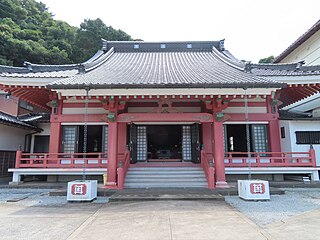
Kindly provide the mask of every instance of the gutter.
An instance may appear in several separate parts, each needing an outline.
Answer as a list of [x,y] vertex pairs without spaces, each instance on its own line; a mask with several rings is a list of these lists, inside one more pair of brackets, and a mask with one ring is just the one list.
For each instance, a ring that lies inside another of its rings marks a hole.
[[224,88],[283,88],[288,85],[285,83],[264,83],[266,84],[258,83],[242,83],[224,84],[218,83],[216,84],[196,84],[198,85],[192,84],[152,84],[148,85],[148,84],[143,85],[133,84],[102,84],[92,84],[70,85],[48,85],[47,88],[50,89],[85,89],[89,87],[91,89],[132,89],[155,88],[165,89],[168,88]]

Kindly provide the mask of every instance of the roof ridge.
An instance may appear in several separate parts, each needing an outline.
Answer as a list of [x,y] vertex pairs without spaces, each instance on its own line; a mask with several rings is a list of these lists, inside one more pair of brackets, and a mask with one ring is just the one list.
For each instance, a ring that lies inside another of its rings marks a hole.
[[38,127],[31,124],[26,123],[20,120],[19,118],[9,114],[2,111],[0,111],[0,123],[2,123],[8,125],[12,125],[21,126],[28,129],[39,129]]
[[310,65],[306,66],[302,65],[305,63],[302,61],[298,62],[292,63],[275,63],[277,64],[269,63],[265,64],[265,63],[256,64],[252,64],[251,66],[252,68],[261,69],[279,70],[294,71],[320,71],[320,65]]
[[83,67],[85,72],[88,72],[98,67],[105,62],[112,56],[114,52],[114,48],[112,47],[111,49],[102,55],[94,61],[82,64]]
[[303,34],[299,37],[281,53],[276,57],[275,58],[273,62],[276,63],[280,62],[282,60],[286,57],[292,52],[293,52],[295,48],[296,48],[304,42],[314,34],[318,31],[320,30],[320,21],[319,19],[316,23]]
[[224,55],[220,52],[214,47],[212,49],[212,53],[222,61],[230,66],[239,70],[244,71],[244,65],[236,62]]

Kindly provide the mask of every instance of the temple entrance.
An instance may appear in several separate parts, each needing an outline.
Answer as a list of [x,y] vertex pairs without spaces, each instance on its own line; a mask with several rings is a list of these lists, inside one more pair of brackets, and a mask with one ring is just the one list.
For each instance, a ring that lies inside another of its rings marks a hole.
[[171,161],[182,162],[182,125],[152,125],[147,127],[147,137],[148,141],[147,144],[148,148],[147,157],[147,161],[151,162],[162,161]]
[[129,143],[131,154],[131,163],[142,162],[192,162],[196,163],[200,162],[200,133],[198,124],[186,125],[139,125],[131,124],[128,131],[129,136],[128,139],[130,139]]

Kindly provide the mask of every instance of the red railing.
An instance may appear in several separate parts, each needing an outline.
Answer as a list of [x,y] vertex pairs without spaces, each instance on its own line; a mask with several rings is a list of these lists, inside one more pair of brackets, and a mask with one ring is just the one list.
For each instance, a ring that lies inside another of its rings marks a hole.
[[17,151],[16,158],[16,168],[82,168],[84,163],[87,168],[107,168],[107,153],[85,153],[85,157],[83,153],[22,153],[21,151]]
[[126,150],[123,161],[121,160],[119,160],[119,165],[117,169],[117,177],[118,187],[119,189],[123,189],[124,185],[125,177],[129,167],[130,163],[130,151]]
[[214,171],[213,162],[213,161],[208,159],[206,152],[203,150],[201,150],[201,165],[203,169],[206,176],[206,178],[208,182],[208,187],[209,189],[213,189],[215,185]]
[[248,153],[242,152],[225,152],[225,167],[248,167],[249,165],[252,167],[316,167],[315,153],[313,148],[308,152],[250,152],[250,161],[249,163]]
[[[87,168],[107,168],[107,153],[87,153],[85,157],[83,153],[31,153],[22,153],[21,151],[17,151],[16,158],[16,168],[82,168],[84,162]],[[309,152],[251,152],[250,155],[251,167],[316,167],[315,150],[311,148]],[[242,152],[225,152],[225,167],[248,167],[249,163],[248,157],[248,153]],[[206,174],[214,169],[211,165],[208,156],[203,149],[201,152],[201,164]],[[130,163],[130,154],[127,150],[123,157],[122,167],[121,167],[125,177],[125,175]]]

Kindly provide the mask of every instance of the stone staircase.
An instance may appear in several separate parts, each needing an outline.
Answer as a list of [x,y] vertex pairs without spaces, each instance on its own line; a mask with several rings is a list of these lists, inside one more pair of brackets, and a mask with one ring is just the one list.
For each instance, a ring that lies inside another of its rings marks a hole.
[[198,188],[207,188],[208,184],[204,173],[202,168],[200,167],[130,167],[127,173],[124,187],[127,188],[187,188],[191,187]]

